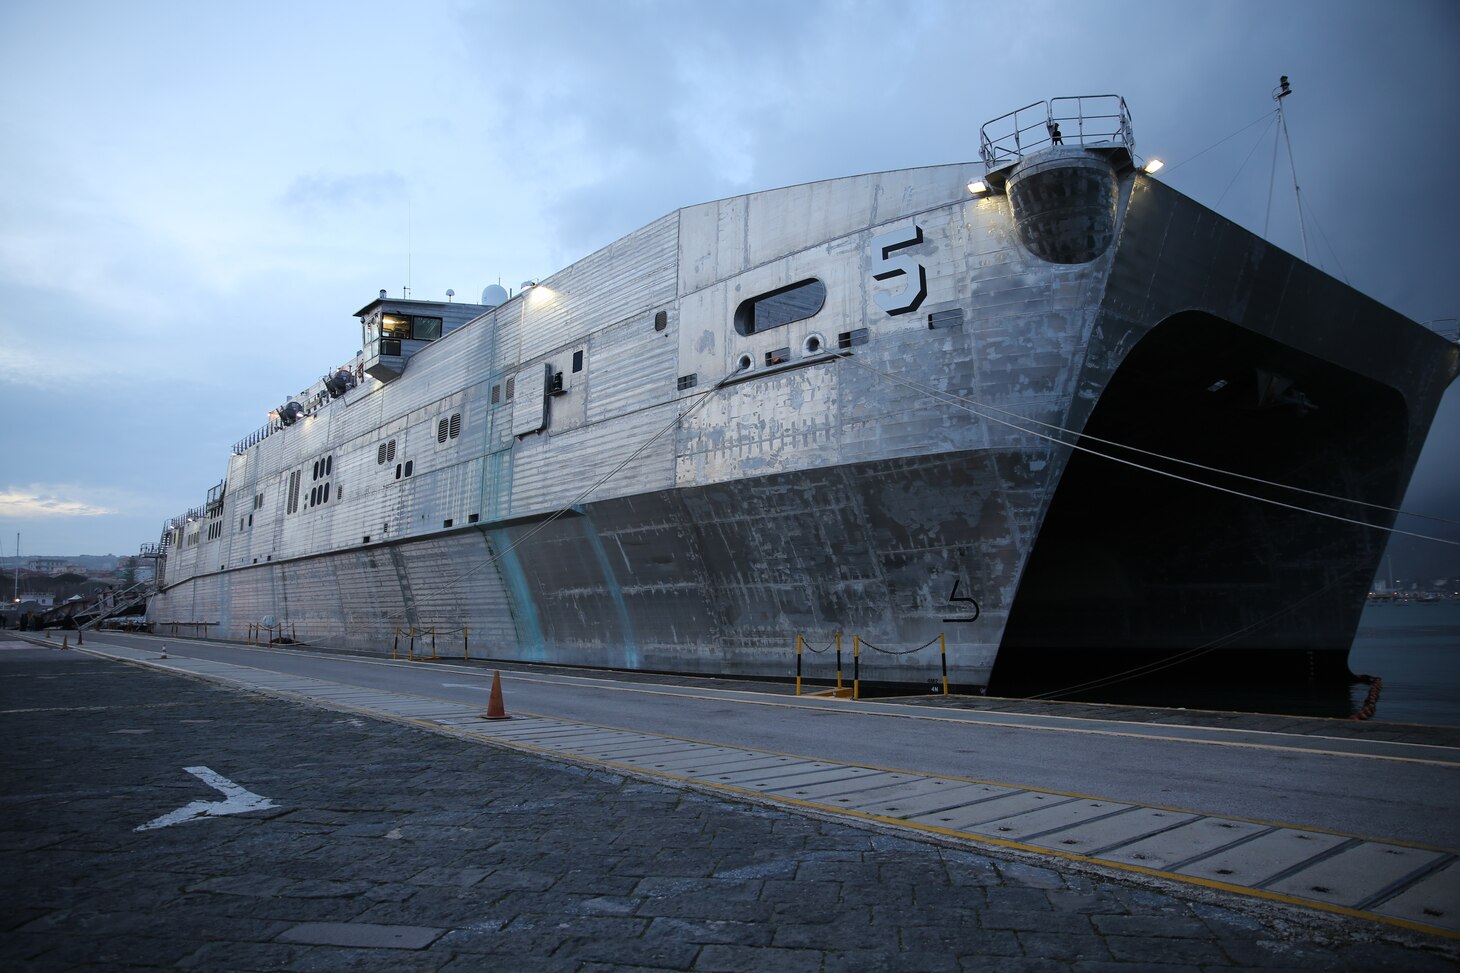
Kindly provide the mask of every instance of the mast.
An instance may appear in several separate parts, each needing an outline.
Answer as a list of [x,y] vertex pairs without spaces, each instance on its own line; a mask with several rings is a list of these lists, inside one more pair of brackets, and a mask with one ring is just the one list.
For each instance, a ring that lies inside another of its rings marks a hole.
[[1279,85],[1272,96],[1276,102],[1284,140],[1287,148],[1297,207],[1300,233],[1304,262],[1310,262],[1301,197],[1284,109],[1283,101],[1291,92],[1288,76],[1281,76]]

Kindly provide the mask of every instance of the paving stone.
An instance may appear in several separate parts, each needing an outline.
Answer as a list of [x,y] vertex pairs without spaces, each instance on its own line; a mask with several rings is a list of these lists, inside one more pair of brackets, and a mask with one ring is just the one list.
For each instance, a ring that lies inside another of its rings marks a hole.
[[701,949],[700,945],[662,940],[592,938],[570,941],[554,952],[553,957],[567,963],[573,961],[586,963],[611,964],[616,968],[644,967],[657,969],[686,970],[690,969]]
[[823,962],[823,952],[815,949],[793,949],[731,945],[705,945],[700,952],[694,969],[706,973],[744,973],[748,971],[775,971],[779,973],[821,973]]
[[665,939],[680,942],[698,944],[769,946],[771,939],[773,925],[768,923],[736,922],[721,920],[697,920],[668,917],[655,917],[643,937],[647,940]]
[[1131,962],[1152,962],[1183,963],[1195,965],[1223,964],[1229,962],[1227,953],[1214,941],[1195,940],[1165,937],[1155,939],[1138,936],[1106,936],[1103,940],[1113,959]]
[[959,973],[960,964],[956,956],[950,953],[925,953],[885,948],[877,949],[835,950],[828,951],[825,955],[822,969],[823,973],[866,973],[870,971],[903,970],[915,970],[921,973]]
[[[1452,952],[1375,939],[1375,925],[1325,916],[1322,946],[1301,943],[1302,927],[1289,911],[1279,918],[1228,908],[1209,893],[1184,897],[1123,880],[1066,873],[1062,865],[1010,859],[809,818],[782,807],[741,804],[260,696],[222,690],[134,667],[56,662],[54,653],[0,652],[0,711],[18,694],[32,706],[105,697],[109,705],[78,720],[59,712],[0,713],[0,731],[12,739],[47,739],[46,748],[16,748],[0,766],[0,866],[11,879],[0,886],[0,970],[110,972],[121,969],[351,970],[386,973],[566,970],[938,970],[1115,973],[1321,968],[1428,973],[1453,968]],[[137,834],[132,827],[200,796],[182,766],[208,766],[288,806],[278,814],[212,819]],[[426,927],[444,932],[416,950],[287,943],[280,936],[306,923]],[[152,706],[169,703],[165,721]]]
[[1199,919],[1173,916],[1139,916],[1098,914],[1091,917],[1094,926],[1101,934],[1117,936],[1141,936],[1151,938],[1189,938],[1198,939],[1211,938],[1211,932]]
[[1112,957],[1104,939],[1093,933],[1081,934],[1067,934],[1018,930],[1017,935],[1026,955],[1051,958],[1073,962],[1083,960],[1104,960]]
[[307,947],[279,943],[217,942],[204,945],[191,954],[179,960],[176,965],[180,969],[219,970],[224,969],[241,973],[260,973],[284,968],[299,958]]

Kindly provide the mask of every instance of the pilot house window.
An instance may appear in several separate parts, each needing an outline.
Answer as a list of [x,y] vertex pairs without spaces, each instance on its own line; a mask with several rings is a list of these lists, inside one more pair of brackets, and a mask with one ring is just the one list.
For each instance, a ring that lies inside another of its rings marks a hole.
[[826,287],[820,280],[809,279],[743,301],[735,311],[734,326],[739,334],[748,336],[814,316],[825,305]]
[[380,331],[382,339],[396,339],[434,340],[440,338],[442,330],[442,317],[437,317],[387,313],[381,316]]

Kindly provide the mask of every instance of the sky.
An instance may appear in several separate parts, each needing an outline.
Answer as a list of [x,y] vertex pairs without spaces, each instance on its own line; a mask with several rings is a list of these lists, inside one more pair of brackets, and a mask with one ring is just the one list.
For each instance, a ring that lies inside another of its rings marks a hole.
[[[420,298],[475,300],[485,285],[543,277],[678,207],[777,186],[858,173],[976,159],[980,124],[1015,108],[1058,95],[1119,93],[1128,100],[1139,154],[1167,161],[1161,180],[1290,251],[1303,251],[1287,155],[1274,157],[1273,90],[1284,73],[1295,91],[1285,104],[1313,262],[1399,312],[1454,334],[1460,315],[1460,195],[1454,175],[1460,144],[1460,5],[1451,0],[1126,3],[1029,0],[1016,6],[973,0],[603,0],[416,0],[412,3],[8,0],[0,6],[0,343],[0,555],[27,554],[133,553],[223,478],[230,446],[266,422],[266,412],[351,357],[361,342],[354,312],[382,288]],[[1460,384],[1448,391],[1403,508],[1460,521]],[[1405,539],[1391,547],[1394,574],[1460,574],[1460,548]],[[1398,526],[1460,539],[1460,527],[1403,517]]]

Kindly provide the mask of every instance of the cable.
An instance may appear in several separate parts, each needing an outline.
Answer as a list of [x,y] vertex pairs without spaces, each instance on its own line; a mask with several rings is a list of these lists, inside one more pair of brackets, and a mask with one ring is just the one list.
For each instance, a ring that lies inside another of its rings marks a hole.
[[[1268,486],[1313,496],[1331,501],[1349,503],[1397,514],[1460,527],[1460,521],[1408,511],[1402,509],[1308,489],[1231,471],[1128,445],[1025,416],[965,397],[929,388],[929,392],[941,395],[948,401],[988,410],[1084,440],[1095,442],[1185,466]],[[1063,440],[1056,440],[1068,446]]]
[[1265,120],[1269,120],[1276,110],[1266,112],[1250,123],[1191,156],[1177,163],[1167,165],[1165,170],[1167,174],[1196,159]]
[[[1240,165],[1212,208],[1218,208],[1241,174],[1244,169],[1266,137],[1267,129],[1264,129]],[[1275,123],[1275,111],[1269,125],[1270,128]]]
[[1371,523],[1259,496],[1184,476],[1117,457],[1026,428],[984,413],[962,404],[958,397],[887,373],[847,356],[844,360],[849,360],[859,367],[929,395],[938,396],[940,400],[964,409],[972,414],[1015,430],[1074,450],[1091,454],[1118,463],[1190,484],[1249,499],[1362,527],[1429,540],[1453,546],[1460,547],[1460,542]]

